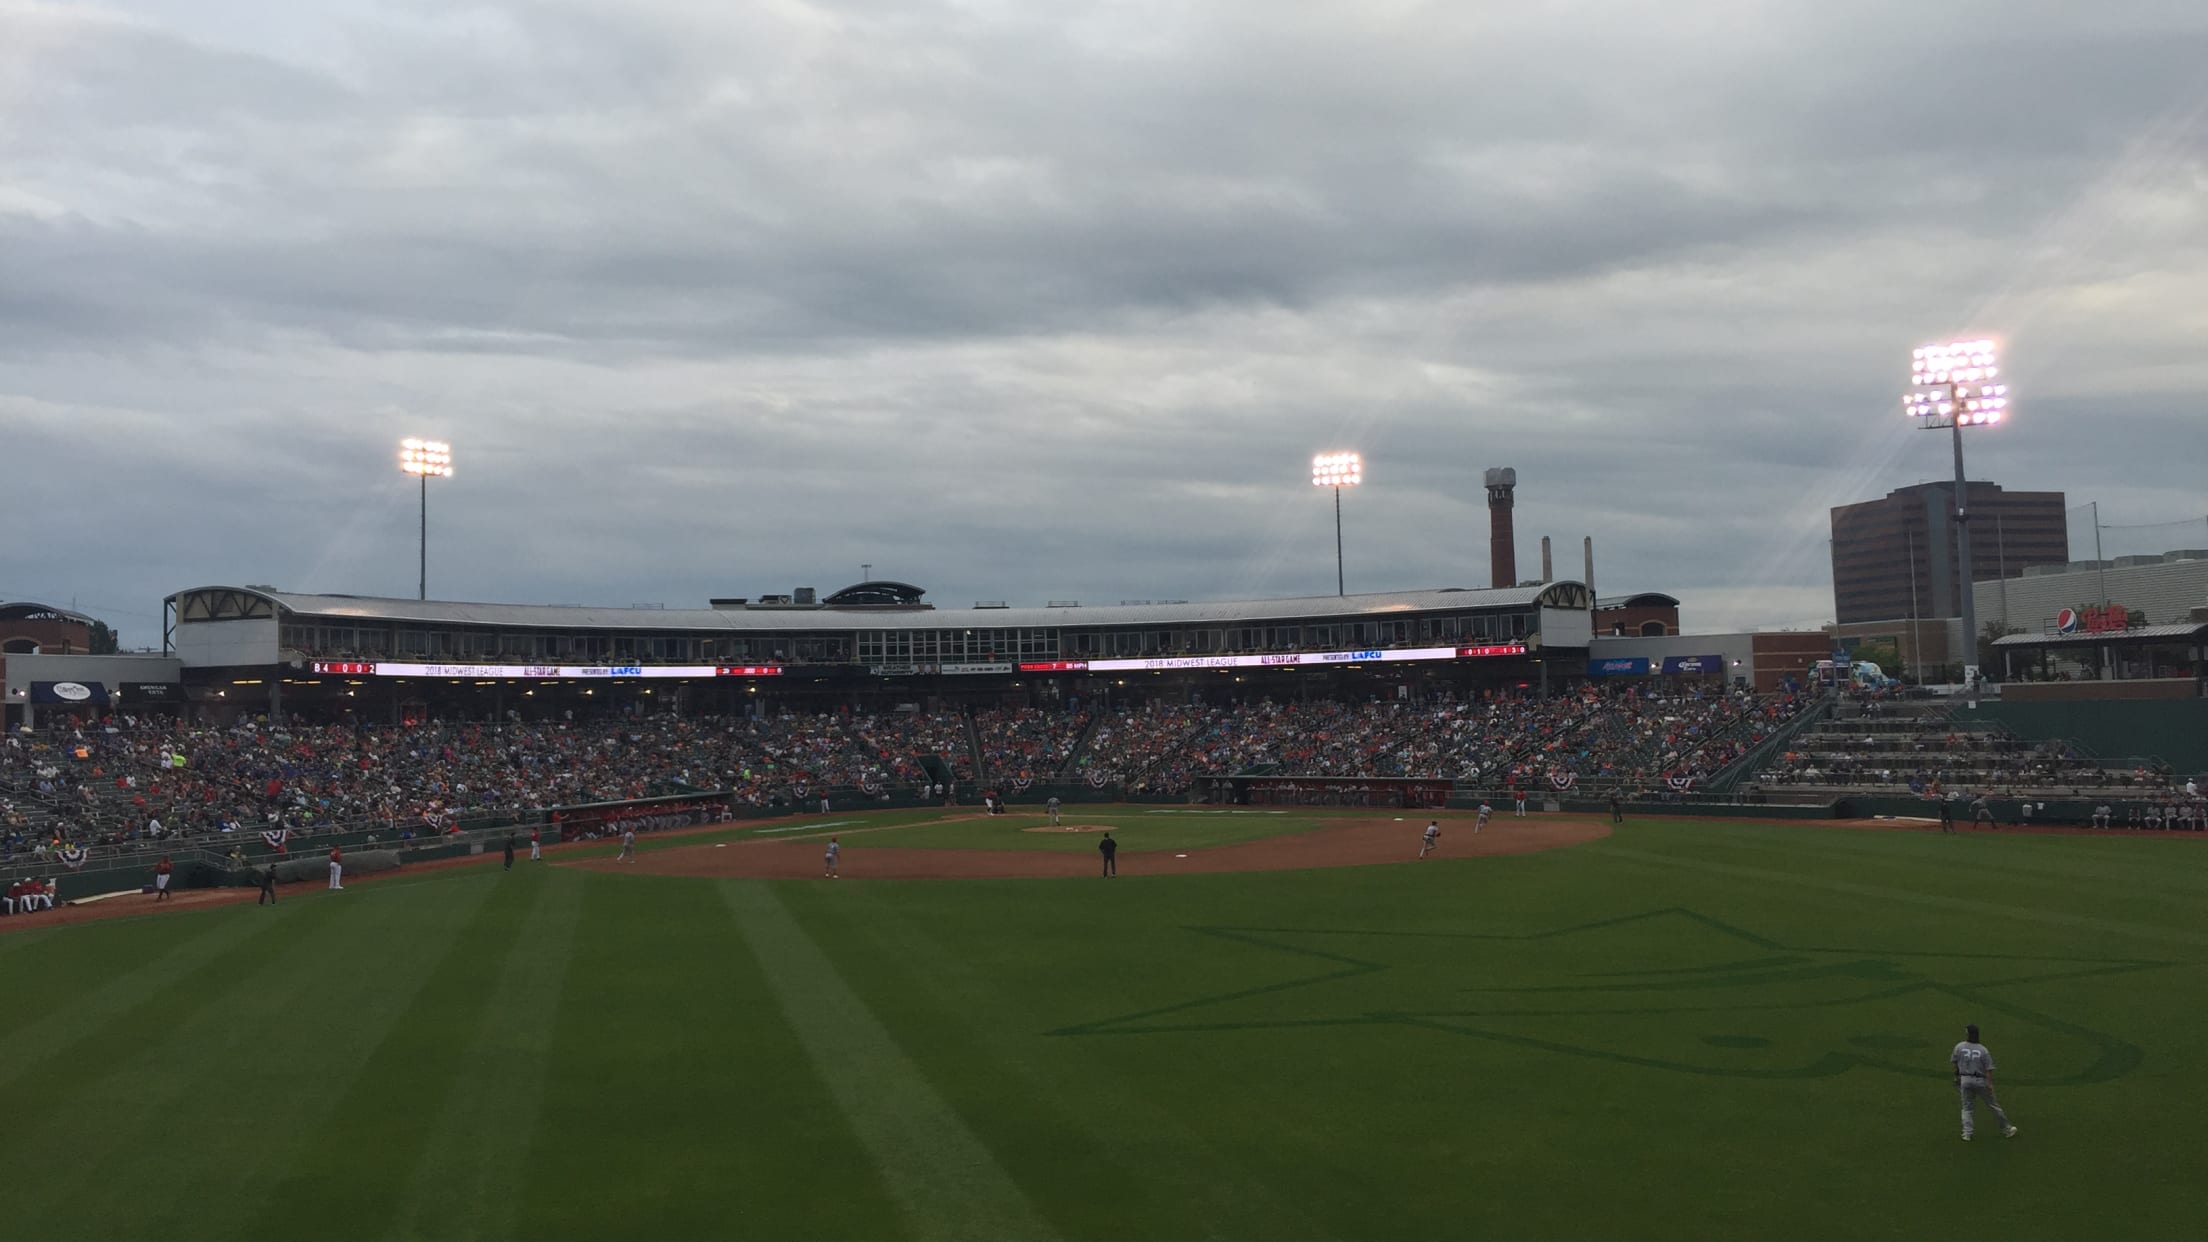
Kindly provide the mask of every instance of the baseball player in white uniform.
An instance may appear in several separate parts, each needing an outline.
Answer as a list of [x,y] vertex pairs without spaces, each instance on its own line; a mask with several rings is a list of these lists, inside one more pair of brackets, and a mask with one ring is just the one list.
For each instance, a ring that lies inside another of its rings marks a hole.
[[1422,845],[1417,858],[1422,859],[1438,847],[1438,839],[1440,831],[1437,821],[1430,821],[1424,830]]
[[825,849],[824,868],[824,878],[840,878],[838,872],[838,863],[840,852],[840,845],[838,839],[832,835]]
[[1992,1054],[1980,1041],[1979,1027],[1972,1023],[1966,1026],[1966,1039],[1956,1045],[1951,1055],[1961,1105],[1961,1134],[1964,1141],[1971,1141],[1974,1129],[1973,1104],[1980,1098],[2002,1127],[2003,1137],[2014,1138],[2019,1130],[2007,1117],[1996,1097],[1992,1076],[1996,1067]]
[[624,829],[621,840],[621,849],[616,862],[633,862],[635,857],[634,850],[635,835],[633,829]]
[[1492,807],[1484,799],[1478,808],[1474,830],[1475,835],[1488,822],[1492,813]]

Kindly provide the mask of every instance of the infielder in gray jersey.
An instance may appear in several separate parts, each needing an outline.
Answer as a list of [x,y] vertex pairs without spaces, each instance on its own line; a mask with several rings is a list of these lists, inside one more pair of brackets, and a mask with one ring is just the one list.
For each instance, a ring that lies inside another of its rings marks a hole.
[[1973,1108],[1976,1100],[1981,1099],[2002,1127],[2003,1137],[2014,1138],[2019,1128],[2010,1122],[1997,1100],[1992,1077],[1996,1067],[1991,1053],[1979,1040],[1979,1028],[1972,1024],[1966,1026],[1966,1040],[1957,1044],[1951,1055],[1961,1106],[1961,1134],[1964,1141],[1972,1140],[1974,1128]]

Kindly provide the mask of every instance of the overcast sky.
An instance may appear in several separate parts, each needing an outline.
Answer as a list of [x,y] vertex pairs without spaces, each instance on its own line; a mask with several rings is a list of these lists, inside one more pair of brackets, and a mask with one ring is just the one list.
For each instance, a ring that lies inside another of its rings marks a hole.
[[[1678,3],[900,0],[204,0],[96,5],[0,2],[0,596],[77,605],[156,645],[163,594],[213,582],[412,597],[418,493],[394,462],[402,435],[450,439],[459,472],[430,486],[430,593],[443,598],[673,606],[886,576],[924,585],[938,605],[1325,594],[1333,590],[1332,501],[1307,481],[1313,451],[1361,449],[1369,476],[1343,503],[1350,590],[1487,584],[1483,467],[1517,467],[1521,573],[1555,535],[1561,576],[1578,576],[1582,535],[1596,539],[1598,589],[1674,591],[1693,630],[1829,620],[1828,508],[1948,472],[1945,438],[1910,430],[1898,404],[1912,344],[1961,332],[2006,338],[2017,416],[1970,441],[1972,476],[2101,502],[2103,521],[2130,525],[2208,516],[2208,9],[2198,2]],[[2127,536],[2126,552],[2208,544],[2200,523]]]

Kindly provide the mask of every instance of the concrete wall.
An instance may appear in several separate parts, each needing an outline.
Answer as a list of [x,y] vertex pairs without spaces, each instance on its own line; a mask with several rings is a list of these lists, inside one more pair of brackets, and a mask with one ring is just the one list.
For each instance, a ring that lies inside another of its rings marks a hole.
[[2188,621],[2190,609],[2208,607],[2208,557],[2133,567],[2111,567],[2103,571],[2089,570],[2011,578],[2003,582],[1978,583],[1974,594],[1980,623],[2002,619],[2004,591],[2008,624],[2028,633],[2051,632],[2057,612],[2064,608],[2078,609],[2102,603],[2103,579],[2108,603],[2144,612],[2147,624],[2167,624]]
[[278,662],[278,621],[271,619],[229,620],[180,623],[176,626],[174,644],[176,654],[185,667],[269,667]]

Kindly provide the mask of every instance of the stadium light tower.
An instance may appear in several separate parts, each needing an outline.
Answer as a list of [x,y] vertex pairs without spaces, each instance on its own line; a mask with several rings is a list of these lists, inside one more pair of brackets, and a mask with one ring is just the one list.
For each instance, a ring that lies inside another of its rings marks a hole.
[[1926,345],[1912,351],[1912,387],[1904,396],[1905,411],[1925,429],[1951,430],[1955,481],[1955,517],[1961,625],[1963,632],[1963,685],[1974,695],[1978,677],[1975,602],[1962,431],[1967,426],[1993,426],[2002,422],[2008,411],[2008,386],[2000,380],[1998,346],[1989,338]]
[[402,441],[399,460],[402,471],[420,478],[420,549],[418,599],[426,600],[426,488],[429,477],[452,477],[453,471],[450,444],[408,437]]
[[1337,577],[1338,595],[1346,595],[1342,553],[1341,490],[1344,486],[1355,486],[1362,482],[1361,456],[1356,452],[1339,451],[1315,455],[1312,462],[1312,481],[1314,485],[1333,488],[1337,539]]

